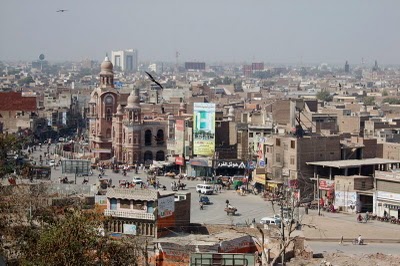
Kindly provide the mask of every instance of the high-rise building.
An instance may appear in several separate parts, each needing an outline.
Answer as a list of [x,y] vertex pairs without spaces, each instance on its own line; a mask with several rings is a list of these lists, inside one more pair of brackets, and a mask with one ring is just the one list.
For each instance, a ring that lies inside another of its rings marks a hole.
[[349,61],[346,61],[344,69],[345,71],[345,73],[349,73],[350,72],[350,68],[348,62]]
[[129,49],[127,50],[113,51],[111,52],[112,62],[115,68],[118,70],[130,72],[136,72],[138,67],[138,51],[135,49]]

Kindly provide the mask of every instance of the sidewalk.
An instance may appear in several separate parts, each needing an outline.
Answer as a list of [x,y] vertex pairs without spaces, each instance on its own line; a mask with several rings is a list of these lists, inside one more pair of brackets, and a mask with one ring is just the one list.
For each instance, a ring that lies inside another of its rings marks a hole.
[[378,220],[371,220],[366,223],[357,223],[355,214],[332,213],[324,212],[320,213],[324,216],[318,216],[318,211],[312,211],[307,215],[303,215],[302,218],[302,232],[305,238],[311,241],[340,241],[342,236],[345,240],[351,240],[361,235],[366,241],[400,243],[400,225],[377,221]]

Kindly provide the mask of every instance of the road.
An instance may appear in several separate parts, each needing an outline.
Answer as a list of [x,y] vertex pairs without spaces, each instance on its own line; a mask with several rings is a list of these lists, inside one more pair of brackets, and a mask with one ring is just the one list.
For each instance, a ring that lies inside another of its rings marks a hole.
[[[236,191],[228,190],[221,190],[223,192],[208,196],[212,204],[204,206],[204,210],[200,210],[198,201],[199,196],[195,189],[196,185],[203,182],[199,181],[183,180],[183,183],[187,184],[186,188],[183,192],[191,192],[191,223],[219,224],[237,224],[250,223],[253,218],[258,222],[262,217],[273,216],[274,212],[269,202],[263,200],[260,195],[249,194],[241,197]],[[132,171],[128,172],[126,177],[119,173],[114,173],[109,169],[106,168],[104,178],[111,178],[114,184],[118,184],[119,180],[127,179],[132,180],[133,176],[140,176],[145,182],[147,179],[147,175],[143,170],[136,174]],[[51,181],[59,184],[59,177],[67,176],[69,180],[74,180],[75,174],[62,174],[60,166],[52,168]],[[236,207],[238,210],[235,216],[227,215],[224,211],[226,200],[229,200],[230,204]],[[161,184],[166,186],[169,191],[171,182],[179,180],[168,177],[158,176],[157,178]],[[41,152],[38,148],[31,156],[35,161],[39,162],[40,154],[44,159],[44,152],[47,151],[47,146],[43,146]],[[96,184],[100,171],[94,170],[93,175],[89,177],[89,185]],[[77,184],[82,184],[83,177],[77,176]],[[51,145],[50,152],[54,150],[55,145]],[[54,159],[55,157],[51,155],[50,159]],[[59,158],[56,158],[57,162]]]
[[345,243],[341,245],[337,242],[321,242],[311,241],[313,242],[308,242],[315,254],[320,253],[342,253],[350,255],[350,254],[354,254],[358,255],[365,254],[379,253],[395,255],[400,255],[400,244],[390,243],[367,243],[364,245],[354,245],[351,243]]

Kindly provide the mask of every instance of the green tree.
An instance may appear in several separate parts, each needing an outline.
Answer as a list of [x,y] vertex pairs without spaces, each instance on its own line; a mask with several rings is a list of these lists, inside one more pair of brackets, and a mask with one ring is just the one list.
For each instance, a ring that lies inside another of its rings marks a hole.
[[18,139],[15,135],[9,134],[0,134],[0,177],[4,177],[4,175],[5,175],[12,172],[13,170],[14,165],[15,161],[8,158],[8,154],[15,153],[19,154],[22,147],[18,140]]
[[29,84],[34,82],[33,78],[31,76],[27,76],[29,77],[26,77],[22,79],[19,80],[18,83],[20,86],[24,86],[29,85]]
[[367,96],[363,98],[364,105],[371,106],[371,105],[375,105],[375,97],[369,96]]
[[323,90],[319,92],[318,92],[316,96],[317,96],[317,99],[328,102],[333,100],[333,98],[328,91],[324,90]]
[[386,97],[387,95],[388,97],[388,93],[385,89],[382,93],[382,96]]
[[396,98],[385,98],[383,101],[383,103],[396,104],[400,104],[400,99]]

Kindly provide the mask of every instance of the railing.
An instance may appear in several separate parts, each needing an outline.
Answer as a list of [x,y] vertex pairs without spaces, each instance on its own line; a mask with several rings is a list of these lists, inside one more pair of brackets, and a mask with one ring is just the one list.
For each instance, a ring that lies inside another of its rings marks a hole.
[[111,210],[107,209],[104,211],[104,215],[106,216],[110,216],[124,218],[130,218],[137,219],[150,220],[154,221],[155,220],[155,216],[153,215],[155,214],[136,211],[128,210],[130,211],[115,210]]

